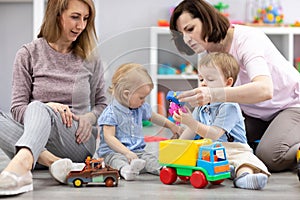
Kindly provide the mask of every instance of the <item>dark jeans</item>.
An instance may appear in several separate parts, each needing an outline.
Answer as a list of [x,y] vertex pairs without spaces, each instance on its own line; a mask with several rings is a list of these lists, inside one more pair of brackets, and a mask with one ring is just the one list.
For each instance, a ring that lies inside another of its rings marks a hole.
[[245,119],[246,134],[249,146],[253,149],[254,153],[255,153],[255,151],[261,138],[270,124],[272,122],[270,121],[264,121],[260,119],[251,117],[243,113],[243,115]]

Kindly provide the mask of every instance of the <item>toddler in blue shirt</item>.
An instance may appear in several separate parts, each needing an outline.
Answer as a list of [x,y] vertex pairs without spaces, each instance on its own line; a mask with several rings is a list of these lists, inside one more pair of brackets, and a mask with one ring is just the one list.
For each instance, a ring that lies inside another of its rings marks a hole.
[[[194,109],[193,115],[189,112],[185,113],[179,110],[179,114],[174,113],[173,118],[177,121],[179,121],[189,127],[181,134],[180,139],[193,139],[196,137],[209,138],[222,143],[226,150],[227,157],[229,162],[235,169],[234,182],[234,186],[239,188],[260,190],[264,188],[267,183],[270,174],[267,168],[263,162],[253,154],[253,151],[247,143],[244,119],[239,105],[236,103],[224,102],[226,103],[211,103]],[[220,88],[233,86],[239,72],[239,66],[234,57],[227,53],[209,53],[202,58],[201,59],[198,68],[200,87],[205,87],[209,90],[211,88]]]
[[174,135],[181,132],[181,128],[163,116],[151,111],[150,105],[145,100],[153,88],[153,83],[151,78],[147,71],[142,65],[134,63],[129,63],[120,66],[113,75],[112,79],[112,83],[109,90],[113,97],[111,102],[102,113],[98,120],[98,124],[100,127],[100,145],[97,151],[99,157],[103,157],[106,164],[120,171],[120,175],[126,180],[134,180],[139,173],[148,172],[159,176],[161,166],[159,165],[157,157],[154,155],[145,151],[145,144],[142,126],[142,120],[150,120],[155,124],[169,128]]

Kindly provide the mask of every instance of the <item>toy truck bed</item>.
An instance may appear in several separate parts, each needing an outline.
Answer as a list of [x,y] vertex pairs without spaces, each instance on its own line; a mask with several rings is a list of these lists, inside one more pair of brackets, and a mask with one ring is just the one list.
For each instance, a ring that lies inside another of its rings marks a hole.
[[198,160],[198,155],[199,147],[203,145],[207,145],[212,144],[212,140],[208,139],[196,140],[182,140],[177,139],[173,140],[169,140],[161,141],[159,144],[159,161],[162,165],[171,164],[189,166],[196,166],[197,158]]

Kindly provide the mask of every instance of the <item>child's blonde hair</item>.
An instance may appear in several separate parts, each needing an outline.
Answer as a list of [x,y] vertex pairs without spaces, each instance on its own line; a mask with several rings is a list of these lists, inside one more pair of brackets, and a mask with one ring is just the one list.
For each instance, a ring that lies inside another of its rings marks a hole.
[[212,67],[218,67],[221,71],[226,79],[230,78],[230,76],[233,80],[233,84],[234,84],[236,80],[240,69],[239,65],[237,61],[231,54],[227,53],[215,52],[211,52],[213,53],[208,53],[207,55],[203,56],[199,62],[198,68],[203,67],[201,66]]
[[124,99],[123,93],[125,90],[129,90],[131,94],[139,88],[145,85],[149,85],[152,90],[154,86],[152,79],[149,74],[147,70],[140,64],[134,63],[127,63],[122,65],[115,71],[115,72],[112,78],[112,83],[110,87],[109,86],[109,91],[119,102],[123,103],[127,103],[128,99]]

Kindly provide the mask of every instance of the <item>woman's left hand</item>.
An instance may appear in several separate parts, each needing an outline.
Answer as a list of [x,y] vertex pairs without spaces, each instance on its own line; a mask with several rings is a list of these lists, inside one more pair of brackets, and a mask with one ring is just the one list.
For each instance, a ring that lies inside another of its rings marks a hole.
[[211,89],[207,87],[197,87],[197,88],[190,90],[181,92],[178,96],[177,98],[178,98],[180,102],[184,102],[188,103],[193,107],[205,105],[211,102],[212,100]]
[[78,128],[75,134],[77,143],[83,143],[89,140],[90,137],[92,133],[92,125],[87,117],[83,115],[73,115],[73,120],[78,121]]

